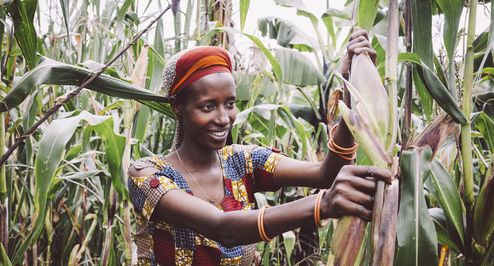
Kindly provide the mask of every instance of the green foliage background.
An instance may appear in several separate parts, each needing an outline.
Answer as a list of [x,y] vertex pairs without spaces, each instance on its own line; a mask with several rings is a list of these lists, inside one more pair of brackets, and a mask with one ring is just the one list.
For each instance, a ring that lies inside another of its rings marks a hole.
[[[141,157],[169,151],[175,128],[172,113],[161,90],[161,73],[168,57],[190,45],[221,45],[235,52],[237,89],[239,114],[231,133],[233,142],[279,147],[288,156],[302,160],[319,160],[327,151],[327,104],[330,93],[343,85],[334,74],[344,53],[351,26],[356,24],[369,31],[372,45],[378,53],[376,66],[385,81],[386,31],[388,1],[370,0],[348,1],[342,10],[330,8],[319,17],[306,8],[301,0],[273,0],[278,5],[295,9],[298,15],[308,20],[313,28],[303,29],[286,19],[274,16],[258,19],[257,32],[243,32],[249,13],[250,0],[237,0],[239,10],[233,10],[231,1],[173,0],[176,10],[165,15],[173,18],[174,25],[165,25],[163,18],[94,82],[52,116],[19,147],[0,170],[0,264],[83,265],[106,265],[131,264],[135,259],[135,246],[132,242],[133,218],[126,188],[126,170],[130,162]],[[468,46],[462,36],[473,26],[459,19],[461,12],[473,11],[459,0],[410,0],[412,9],[401,8],[400,15],[414,18],[411,49],[402,48],[398,57],[398,107],[400,135],[395,153],[443,112],[472,131],[466,145],[471,147],[471,159],[461,156],[459,139],[451,136],[440,148],[430,163],[427,151],[406,151],[401,159],[404,171],[401,198],[420,201],[417,212],[400,208],[398,228],[421,227],[421,232],[398,231],[396,265],[432,265],[444,258],[451,265],[488,265],[494,261],[493,169],[494,137],[493,43],[492,24]],[[0,50],[1,58],[0,107],[0,155],[68,93],[112,58],[167,5],[167,1],[150,1],[50,0],[43,4],[62,16],[45,14],[36,0],[11,0],[2,2],[0,9]],[[258,249],[263,265],[290,265],[303,260],[312,264],[332,264],[330,247],[337,220],[320,229],[308,228],[287,232],[272,242],[259,244]],[[281,204],[312,193],[308,188],[285,188],[276,193],[256,194],[258,204]],[[437,51],[432,50],[433,16],[443,17],[442,37],[445,45]],[[404,130],[407,81],[412,79],[411,128]],[[464,163],[472,166],[473,202],[466,195]],[[251,53],[237,51],[232,37],[249,41]],[[473,76],[472,97],[463,98],[467,89],[463,84],[469,70]],[[471,51],[474,69],[465,68],[465,51]],[[405,43],[405,27],[402,19],[398,39]],[[360,152],[356,163],[369,164],[367,156]],[[473,103],[472,113],[463,109],[465,101]],[[40,29],[47,22],[48,33],[41,35]],[[415,233],[424,234],[425,238],[408,238]],[[420,166],[420,171],[409,170],[411,164]],[[362,264],[369,264],[370,256],[364,256]],[[440,253],[425,248],[439,246]],[[232,21],[240,24],[240,30],[232,27]],[[476,13],[491,7],[483,4]],[[174,30],[173,38],[164,33]],[[407,75],[408,68],[413,65],[415,69]]]

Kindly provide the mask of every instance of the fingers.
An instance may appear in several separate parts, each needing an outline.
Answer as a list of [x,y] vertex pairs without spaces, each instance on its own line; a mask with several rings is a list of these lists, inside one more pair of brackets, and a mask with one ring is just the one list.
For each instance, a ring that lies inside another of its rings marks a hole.
[[341,206],[340,206],[343,211],[342,215],[339,217],[346,215],[354,216],[359,217],[368,221],[372,220],[372,211],[363,206],[352,201],[345,199],[347,200],[343,200],[340,202]]
[[354,55],[358,55],[364,52],[367,52],[372,60],[373,62],[377,56],[377,52],[372,48],[367,32],[365,30],[355,29],[351,36],[348,44],[347,45],[347,51],[350,58]]
[[355,178],[352,182],[353,184],[351,185],[360,191],[361,191],[370,195],[372,195],[375,193],[376,187],[376,183],[374,178],[372,177],[367,177],[365,178]]
[[350,41],[359,37],[360,36],[366,37],[364,38],[369,40],[367,31],[360,28],[361,27],[355,26],[352,33],[350,36]]
[[375,178],[389,183],[394,180],[394,177],[392,173],[388,170],[380,167],[372,166],[361,166],[349,165],[344,167],[345,168],[344,170],[349,172],[352,176],[353,175],[361,177],[373,177]]
[[374,201],[372,196],[361,192],[357,190],[355,190],[350,193],[349,194],[347,197],[349,200],[357,204],[364,206],[366,209],[371,210],[373,209],[373,203]]

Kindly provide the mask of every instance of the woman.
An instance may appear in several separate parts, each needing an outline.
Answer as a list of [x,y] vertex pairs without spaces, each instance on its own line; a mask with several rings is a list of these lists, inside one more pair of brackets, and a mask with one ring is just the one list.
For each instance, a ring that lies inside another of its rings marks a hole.
[[[235,97],[235,84],[232,74],[231,60],[227,51],[217,47],[198,47],[181,53],[166,62],[164,86],[168,91],[176,116],[177,128],[174,151],[165,156],[159,155],[134,162],[129,171],[129,189],[136,212],[137,222],[136,240],[139,260],[141,264],[180,265],[249,265],[252,261],[254,250],[253,243],[269,240],[283,232],[314,223],[319,225],[321,219],[338,218],[344,215],[358,216],[367,220],[371,219],[376,178],[390,182],[393,178],[387,169],[349,165],[354,157],[356,146],[346,125],[342,122],[336,127],[329,143],[331,152],[320,162],[306,162],[283,157],[273,149],[254,146],[233,145],[225,146],[228,132],[236,118]],[[253,210],[255,202],[253,193],[259,191],[274,191],[283,186],[304,186],[331,189],[323,190],[318,194],[267,209]],[[343,73],[347,73],[352,55],[366,52],[375,58],[375,51],[371,48],[365,31],[357,30],[352,35],[347,47],[348,56],[343,65]]]

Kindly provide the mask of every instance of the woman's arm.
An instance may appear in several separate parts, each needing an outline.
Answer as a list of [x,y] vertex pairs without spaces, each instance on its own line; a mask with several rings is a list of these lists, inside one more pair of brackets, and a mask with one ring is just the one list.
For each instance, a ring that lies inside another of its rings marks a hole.
[[[154,211],[152,219],[157,220],[163,220],[173,224],[187,227],[209,238],[217,241],[226,247],[259,242],[261,239],[259,235],[257,221],[259,210],[222,212],[212,205],[180,190],[171,190],[162,196]],[[367,167],[354,167],[343,170],[348,173],[338,175],[331,189],[325,191],[321,204],[321,218],[338,218],[344,215],[358,216],[367,220],[371,220],[373,203],[372,196],[375,190],[375,179],[380,179],[388,182],[392,181],[392,175],[386,169],[371,167],[375,177],[363,178],[367,172]],[[264,225],[267,235],[271,237],[302,226],[314,223],[314,208],[316,196],[313,195],[288,203],[266,209],[264,219]]]
[[[284,186],[305,186],[323,188],[329,188],[342,167],[351,163],[351,161],[345,160],[330,151],[321,162],[309,162],[299,161],[288,158],[283,158],[278,164],[274,172],[273,180],[277,185]],[[372,48],[366,31],[356,27],[350,37],[347,47],[347,53],[342,63],[341,72],[344,77],[348,79],[353,56],[365,52],[367,52],[374,62],[376,55],[376,51]],[[333,138],[335,143],[344,148],[348,148],[354,146],[354,139],[345,122],[341,120],[337,127]],[[348,106],[350,102],[350,95],[345,95],[344,100]]]

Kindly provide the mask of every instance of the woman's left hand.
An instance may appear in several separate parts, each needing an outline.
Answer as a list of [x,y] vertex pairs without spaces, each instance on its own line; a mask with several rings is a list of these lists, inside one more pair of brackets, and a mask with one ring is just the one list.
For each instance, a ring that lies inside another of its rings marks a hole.
[[375,64],[377,53],[372,47],[369,39],[367,31],[363,30],[356,26],[353,30],[353,32],[350,37],[349,41],[347,45],[347,51],[346,55],[343,59],[341,70],[342,75],[348,80],[352,61],[354,55],[358,55],[364,52],[366,52],[374,63]]

